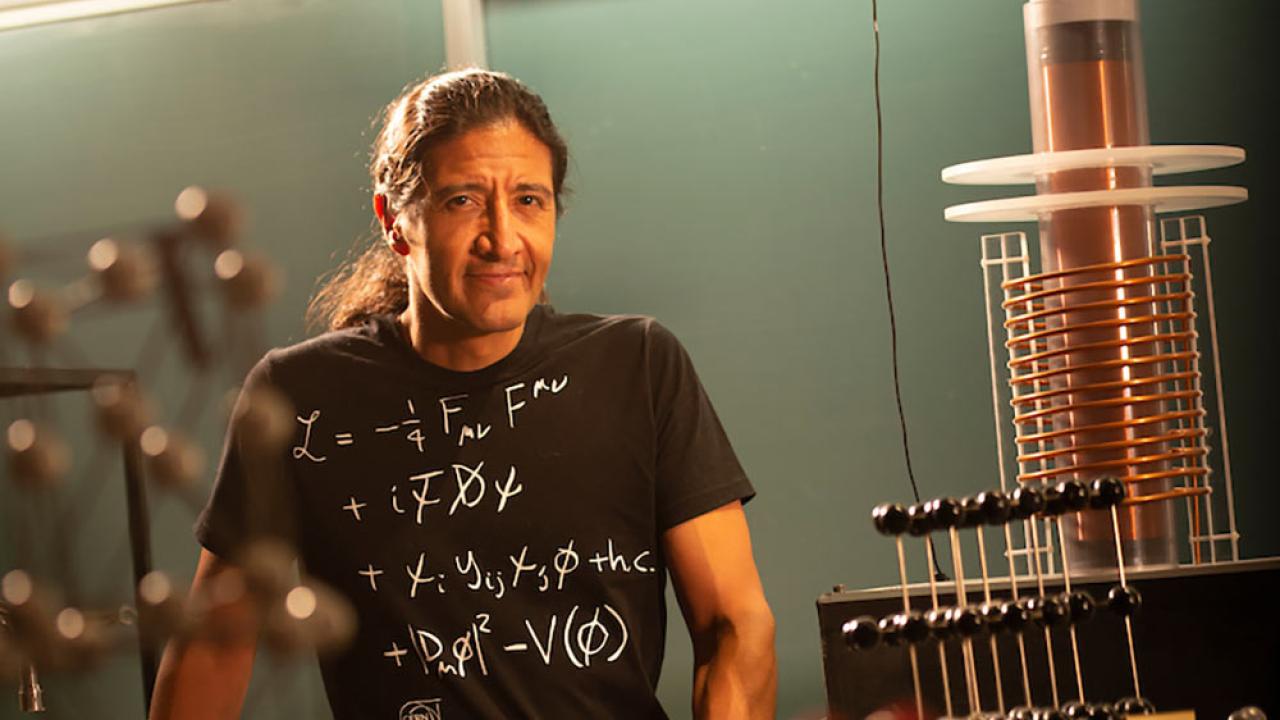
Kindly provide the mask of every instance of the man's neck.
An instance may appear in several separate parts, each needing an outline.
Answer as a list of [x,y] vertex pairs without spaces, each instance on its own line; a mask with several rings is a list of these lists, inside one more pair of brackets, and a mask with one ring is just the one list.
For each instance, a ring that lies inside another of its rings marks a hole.
[[455,325],[431,312],[423,312],[419,304],[411,303],[409,308],[399,316],[398,321],[408,340],[419,355],[434,365],[455,371],[464,372],[479,370],[494,364],[510,354],[518,344],[523,334],[524,323],[509,331],[481,334],[461,330]]

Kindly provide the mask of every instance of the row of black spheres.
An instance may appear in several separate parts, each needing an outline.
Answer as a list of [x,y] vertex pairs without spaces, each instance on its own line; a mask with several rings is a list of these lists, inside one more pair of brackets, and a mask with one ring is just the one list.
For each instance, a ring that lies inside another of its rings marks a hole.
[[[843,627],[845,642],[854,649],[865,650],[880,645],[920,644],[932,639],[942,641],[955,637],[970,638],[1004,631],[1019,633],[1031,626],[1046,627],[1085,622],[1093,616],[1097,604],[1089,593],[1079,590],[1046,596],[1027,596],[1019,599],[968,606],[939,607],[923,613],[915,611],[894,613],[877,620],[867,615],[848,621]],[[1088,484],[1070,479],[1045,488],[1020,487],[1008,496],[995,489],[962,499],[940,498],[906,507],[888,502],[875,507],[872,514],[875,526],[881,534],[923,536],[934,531],[1002,524],[1039,515],[1053,516],[1090,509],[1107,509],[1121,503],[1126,495],[1123,482],[1115,478],[1102,478]],[[1014,708],[1007,713],[1008,720],[1107,720],[1113,717],[1154,713],[1154,706],[1144,698],[1129,697],[1112,704],[1069,702],[1058,708]],[[1108,592],[1107,607],[1120,616],[1131,616],[1142,605],[1138,590],[1119,584]],[[987,714],[986,719],[997,720],[998,714]]]

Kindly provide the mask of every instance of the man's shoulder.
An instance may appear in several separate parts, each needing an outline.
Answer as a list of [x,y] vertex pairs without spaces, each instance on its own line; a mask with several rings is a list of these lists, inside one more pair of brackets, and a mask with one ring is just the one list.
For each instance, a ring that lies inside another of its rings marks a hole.
[[653,335],[657,334],[666,336],[671,334],[655,318],[646,315],[628,314],[561,313],[548,307],[541,333],[550,345],[561,346],[579,341],[603,340],[613,342],[630,338],[644,343]]
[[272,375],[294,375],[311,371],[320,371],[344,365],[387,362],[391,355],[386,336],[388,330],[380,318],[370,318],[358,325],[330,331],[290,345],[281,346],[268,351],[260,363]]

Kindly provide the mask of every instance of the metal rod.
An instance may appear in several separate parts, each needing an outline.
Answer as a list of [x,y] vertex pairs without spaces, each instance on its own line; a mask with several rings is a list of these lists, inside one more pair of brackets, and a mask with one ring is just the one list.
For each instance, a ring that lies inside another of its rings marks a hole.
[[[943,684],[946,713],[948,717],[954,717],[948,669],[944,642],[939,641],[937,646],[942,680]],[[928,564],[927,565],[932,606],[935,611],[939,608],[936,579],[932,569],[936,566],[933,540],[931,535],[926,535],[925,540]]]
[[[1050,628],[1046,625],[1043,629],[1048,663],[1053,706],[1056,707],[1060,706],[1060,702],[1057,684],[1056,662],[1054,655]],[[1031,524],[1031,537],[1033,548],[1034,571],[1036,576],[1039,594],[1043,598],[1045,594],[1045,589],[1040,554],[1040,545],[1038,535],[1038,531],[1035,527],[1035,519],[1025,521]]]
[[[1072,652],[1073,662],[1079,702],[1083,703],[1085,699],[1085,692],[1083,686],[1077,634],[1074,623],[1069,623],[1069,635]],[[1066,541],[1063,531],[1062,516],[1057,516],[1055,520],[1059,537],[1059,546],[1063,569],[1064,587],[1065,591],[1069,596],[1071,592],[1070,575],[1070,569],[1067,552]]]
[[[1006,557],[1008,561],[1011,597],[1014,602],[1018,602],[1019,596],[1016,570],[1012,550],[1012,538],[1009,524],[1007,523],[1002,527],[1006,546]],[[1025,703],[1025,707],[1034,707],[1031,694],[1029,679],[1029,672],[1023,635],[1020,631],[1016,636],[1019,653],[1021,672]]]
[[[1117,565],[1121,586],[1127,588],[1127,580],[1119,526],[1118,509],[1112,505],[1111,510],[1112,525],[1116,549]],[[1130,615],[1124,617],[1125,623],[1126,637],[1135,697],[1142,697],[1140,686]]]
[[[898,565],[903,604],[903,613],[910,613],[911,609],[908,589],[904,546],[901,534],[895,536],[897,553]],[[917,652],[915,644],[909,644],[909,653],[912,671],[914,695],[918,720],[923,720],[924,716],[922,695]]]
[[[991,634],[989,639],[995,682],[998,712],[1002,717],[1005,713],[1005,705],[1003,693],[1002,675],[997,644],[995,635]],[[982,526],[977,526],[975,530],[977,538],[984,598],[984,602],[989,605],[991,601],[989,574],[986,557],[985,543]]]
[[[981,705],[976,683],[976,669],[971,638],[965,637],[962,641],[962,652],[964,660],[966,683],[969,696],[970,714],[981,713]],[[959,607],[964,607],[968,605],[964,584],[963,562],[960,556],[960,548],[958,531],[953,527],[949,529],[950,550],[953,563],[955,593]]]

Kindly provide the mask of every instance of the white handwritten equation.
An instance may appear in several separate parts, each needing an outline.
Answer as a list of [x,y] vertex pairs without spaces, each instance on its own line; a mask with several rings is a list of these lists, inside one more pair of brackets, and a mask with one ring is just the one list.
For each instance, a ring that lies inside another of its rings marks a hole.
[[[334,448],[349,448],[378,437],[395,435],[404,439],[419,453],[425,453],[433,439],[459,448],[469,443],[482,441],[490,435],[494,425],[482,422],[464,423],[454,416],[465,414],[470,395],[463,393],[436,398],[435,404],[439,411],[438,435],[424,431],[425,424],[412,398],[405,399],[405,414],[364,430],[345,428],[332,432],[321,432],[319,426],[323,412],[319,407],[295,418],[302,429],[302,441],[291,448],[291,456],[298,461],[312,463],[325,463]],[[561,393],[569,385],[570,377],[565,374],[555,379],[539,378],[526,382],[518,382],[504,387],[501,394],[505,407],[505,423],[509,431],[517,428],[519,413],[538,400]],[[331,444],[324,438],[332,438]]]
[[606,602],[596,605],[575,604],[563,613],[553,613],[546,619],[536,623],[527,617],[523,621],[524,635],[503,642],[494,639],[490,613],[476,613],[468,628],[458,636],[443,635],[424,627],[407,625],[407,647],[402,647],[394,640],[382,654],[398,668],[413,667],[406,659],[412,650],[424,675],[467,677],[489,675],[488,653],[530,654],[547,667],[559,662],[580,669],[615,662],[625,651],[632,635],[621,614]]

